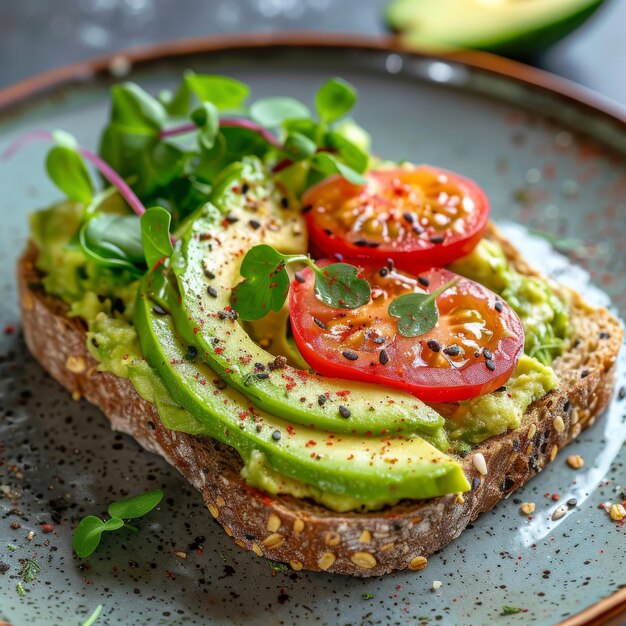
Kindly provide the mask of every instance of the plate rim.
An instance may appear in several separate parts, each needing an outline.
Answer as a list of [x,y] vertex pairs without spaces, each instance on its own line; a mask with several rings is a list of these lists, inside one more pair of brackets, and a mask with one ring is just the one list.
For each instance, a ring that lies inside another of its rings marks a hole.
[[[404,46],[397,35],[380,36],[349,33],[333,33],[308,30],[264,33],[245,33],[196,37],[125,49],[44,71],[0,89],[0,121],[16,107],[41,97],[56,89],[88,83],[101,78],[123,78],[115,73],[121,67],[129,66],[129,73],[138,67],[145,67],[164,60],[202,54],[277,48],[363,50],[391,54],[395,53],[424,60],[456,62],[478,71],[510,79],[569,101],[572,105],[584,108],[615,122],[626,124],[626,107],[577,83],[523,63],[482,51],[468,50],[442,53],[411,49]],[[626,587],[590,605],[580,612],[556,624],[555,626],[583,626],[600,625],[626,609]]]

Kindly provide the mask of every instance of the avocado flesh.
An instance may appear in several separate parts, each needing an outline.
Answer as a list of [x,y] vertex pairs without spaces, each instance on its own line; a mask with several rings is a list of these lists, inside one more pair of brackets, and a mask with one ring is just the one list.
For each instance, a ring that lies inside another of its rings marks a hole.
[[403,33],[404,42],[410,46],[435,49],[476,48],[503,53],[527,55],[536,53],[552,44],[582,24],[601,4],[602,0],[488,0],[439,0],[433,3],[426,0],[395,0],[387,7],[387,21],[392,28]]
[[[252,180],[269,193],[263,204],[258,198],[254,205],[256,214],[262,209],[268,216],[277,215],[275,230],[242,228],[254,214],[240,193],[227,198],[228,187],[215,202],[222,207],[222,213],[210,205],[203,208],[203,215],[196,215],[182,234],[170,266],[177,280],[178,293],[169,296],[166,308],[173,314],[177,331],[185,341],[197,348],[201,358],[232,386],[249,398],[254,405],[291,422],[335,433],[377,434],[420,433],[442,448],[446,447],[443,418],[412,395],[374,385],[321,377],[289,366],[273,371],[267,367],[275,358],[254,342],[237,322],[226,314],[230,309],[231,288],[241,280],[239,269],[244,255],[254,245],[263,242],[283,250],[286,242],[292,242],[291,230],[293,226],[271,190],[271,184],[263,174],[261,167],[248,164],[245,171],[237,172],[232,184],[240,188],[244,182],[252,188]],[[231,219],[240,220],[234,227],[222,218],[225,211]],[[340,415],[339,407],[345,407],[350,413],[348,419]],[[267,368],[261,373],[254,367],[258,362]]]
[[280,419],[252,406],[248,398],[229,386],[220,389],[216,384],[220,377],[197,357],[193,361],[189,358],[188,345],[177,336],[172,316],[155,314],[149,291],[148,281],[144,279],[135,309],[134,319],[147,363],[156,371],[174,400],[186,408],[202,426],[197,433],[209,436],[236,449],[245,461],[249,460],[254,450],[261,452],[269,466],[281,474],[303,482],[323,491],[358,499],[368,506],[378,506],[404,499],[423,499],[469,490],[469,485],[460,464],[419,437],[397,435],[386,437],[365,437],[327,433]]

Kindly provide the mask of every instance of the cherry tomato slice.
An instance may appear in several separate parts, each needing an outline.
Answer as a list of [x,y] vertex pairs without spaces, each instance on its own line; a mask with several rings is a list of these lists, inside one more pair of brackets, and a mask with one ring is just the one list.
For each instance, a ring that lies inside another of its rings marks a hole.
[[489,203],[482,189],[474,182],[455,173],[427,165],[418,166],[406,165],[397,168],[374,170],[367,173],[367,185],[356,186],[337,176],[329,178],[309,189],[303,196],[303,206],[307,208],[307,222],[312,246],[331,257],[339,253],[346,259],[366,259],[370,262],[384,262],[391,257],[399,269],[416,272],[428,267],[446,265],[470,252],[480,240],[488,222],[489,214]]
[[[309,268],[299,273],[305,282],[294,281],[291,286],[289,300],[291,325],[296,344],[305,361],[322,375],[379,383],[408,391],[426,402],[455,402],[483,395],[500,387],[509,379],[523,350],[524,336],[522,324],[515,312],[495,294],[476,282],[458,276],[443,268],[432,268],[415,277],[388,266],[360,266],[360,275],[367,279],[371,287],[371,298],[368,304],[352,310],[329,307],[314,296],[314,272]],[[412,292],[429,293],[457,277],[458,283],[436,298],[439,320],[433,329],[418,337],[405,337],[398,332],[398,319],[387,312],[390,302],[398,296]]]

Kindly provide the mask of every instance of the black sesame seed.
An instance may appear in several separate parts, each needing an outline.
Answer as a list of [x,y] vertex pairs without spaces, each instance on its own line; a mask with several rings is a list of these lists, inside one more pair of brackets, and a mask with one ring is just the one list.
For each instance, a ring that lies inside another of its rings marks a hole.
[[430,285],[430,281],[426,277],[420,276],[418,276],[418,281],[422,286],[427,287]]
[[333,235],[333,231],[332,230],[327,228],[328,229],[324,229],[324,231],[327,235],[331,236]]
[[379,270],[379,274],[381,277],[385,277],[389,274],[389,270],[385,267],[384,267]]
[[355,241],[354,244],[355,245],[359,247],[364,247],[368,245],[368,243],[364,238],[363,240],[362,238]]
[[573,347],[576,348],[581,344],[581,340],[580,339],[576,339],[573,343]]
[[619,390],[618,395],[618,399],[620,400],[624,400],[622,399],[626,398],[626,387],[621,387]]
[[327,401],[327,397],[323,394],[318,396],[318,404],[319,406],[323,406],[326,402]]
[[155,305],[152,310],[153,310],[154,313],[158,315],[167,315],[167,311],[165,309],[158,305]]
[[380,351],[379,356],[379,363],[382,365],[386,365],[389,361],[389,357],[386,351],[384,349]]
[[415,234],[420,235],[424,233],[426,231],[425,230],[422,226],[418,224],[414,224],[412,229]]
[[486,360],[493,360],[493,355],[491,351],[489,349],[485,348],[483,350],[483,355]]
[[279,441],[281,438],[281,432],[278,430],[276,430],[272,432],[272,437],[275,441]]
[[392,258],[388,258],[387,261],[387,266],[389,270],[389,271],[393,271],[394,267],[394,262]]
[[249,219],[249,224],[254,230],[258,230],[261,226],[261,224],[258,220],[252,219],[250,221]]
[[373,248],[377,248],[380,246],[380,242],[368,242],[368,247]]
[[260,373],[256,373],[256,378],[260,380],[264,380],[269,378],[269,374],[266,372],[262,372]]
[[568,400],[567,399],[563,406],[563,411],[568,414],[571,408],[571,402]]
[[569,508],[573,508],[577,506],[578,503],[576,498],[570,498],[566,503]]
[[443,235],[434,235],[429,237],[429,241],[434,244],[439,244],[444,242],[445,238]]
[[314,317],[313,320],[316,325],[321,329],[323,330],[327,329],[327,325],[322,321]]
[[383,344],[385,340],[384,337],[378,336],[372,339],[373,342],[378,345],[382,345]]
[[208,474],[209,472],[209,468],[203,466],[201,469],[204,474]]
[[306,279],[298,272],[296,272],[294,276],[296,281],[300,283],[305,283],[306,281]]
[[343,405],[339,405],[339,413],[341,417],[346,419],[350,417],[351,416],[351,412],[348,408]]
[[589,374],[590,373],[589,370],[583,370],[581,373],[581,378],[586,378]]
[[501,312],[503,311],[503,305],[502,301],[497,300],[494,305],[495,310],[500,313]]
[[248,184],[247,183],[243,183],[241,190],[242,194],[247,194],[250,188]]
[[306,213],[313,209],[313,205],[311,204],[306,204],[308,205],[304,205],[301,210],[302,213]]
[[497,393],[506,392],[507,388],[506,386],[501,386],[494,391]]
[[496,366],[493,360],[487,359],[485,362],[486,367],[491,371],[495,371]]
[[441,350],[441,346],[437,340],[432,339],[427,341],[427,345],[431,351],[435,352],[436,353],[440,351]]
[[215,279],[215,274],[209,270],[205,268],[204,272],[205,276],[210,279],[212,280]]
[[197,355],[197,349],[195,346],[189,345],[186,354],[184,355],[184,359],[190,361],[195,359]]
[[458,356],[461,352],[460,347],[456,345],[453,345],[446,347],[443,351],[445,355],[456,357],[454,356]]
[[403,214],[403,218],[409,223],[412,224],[414,221],[414,215],[408,212],[407,212]]
[[209,286],[207,289],[208,294],[212,297],[214,297],[214,298],[218,296],[218,292],[217,291],[213,286]]
[[281,207],[287,209],[289,206],[289,202],[288,198],[284,197],[282,197],[280,201]]
[[265,371],[266,368],[264,364],[258,362],[254,364],[255,369],[257,369],[260,371]]
[[228,215],[223,219],[229,224],[233,224],[238,222],[239,220],[239,218],[234,216]]
[[599,338],[604,340],[610,338],[610,333],[604,331],[599,333]]
[[356,361],[358,358],[358,354],[350,350],[346,350],[342,352],[342,355],[347,359],[352,361]]
[[344,258],[342,254],[340,253],[334,253],[333,257],[339,262],[342,262]]

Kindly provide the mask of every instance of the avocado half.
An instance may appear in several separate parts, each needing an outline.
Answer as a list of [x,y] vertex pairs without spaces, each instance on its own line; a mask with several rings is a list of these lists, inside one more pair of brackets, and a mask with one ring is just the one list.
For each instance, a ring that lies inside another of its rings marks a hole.
[[594,13],[604,0],[435,0],[392,0],[386,8],[386,20],[391,28],[401,33],[403,43],[409,47],[442,51],[464,48],[480,49],[510,56],[527,57],[539,53],[578,27]]

